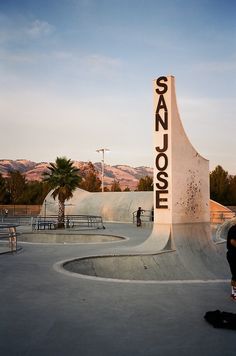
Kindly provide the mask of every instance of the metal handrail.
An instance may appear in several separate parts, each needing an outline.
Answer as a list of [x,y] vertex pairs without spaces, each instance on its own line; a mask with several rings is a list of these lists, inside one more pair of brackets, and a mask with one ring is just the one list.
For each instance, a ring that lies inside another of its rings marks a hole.
[[[65,228],[83,227],[86,228],[98,228],[96,229],[103,228],[104,230],[103,220],[101,216],[91,215],[65,215],[64,220]],[[49,229],[58,227],[57,226],[58,220],[58,216],[56,215],[47,215],[46,217],[44,216],[39,216],[33,219],[32,225],[32,229],[39,229],[43,228],[43,229],[47,228]]]
[[[36,221],[48,220],[52,220],[56,225],[57,221],[57,215],[53,215],[45,217],[40,215],[41,216],[23,215],[18,215],[16,216],[0,216],[0,224],[7,224],[28,225],[33,226]],[[69,227],[81,225],[92,227],[96,225],[99,227],[103,228],[103,222],[101,216],[91,215],[65,215],[65,225],[70,226]],[[236,213],[232,211],[216,211],[212,210],[210,213],[210,221],[213,225],[214,223],[218,224],[222,223],[227,220],[234,218],[236,215]],[[153,210],[143,210],[143,214],[141,216],[142,222],[153,222]],[[136,223],[136,218],[137,210],[132,213],[133,223]]]
[[210,219],[211,223],[223,223],[224,221],[229,220],[235,217],[236,216],[235,212],[231,211],[211,211],[210,214]]
[[[210,222],[213,223],[222,223],[227,220],[229,220],[235,217],[236,215],[236,213],[232,211],[211,211],[210,214]],[[142,210],[143,212],[141,216],[142,221],[147,222],[153,222],[153,210]],[[136,223],[137,210],[132,213],[133,217],[133,223]]]
[[[1,223],[0,226],[0,254],[3,254],[11,252],[11,253],[16,252],[17,252],[18,248],[17,243],[17,234],[16,227],[18,226],[17,224],[13,224]],[[7,244],[6,242],[7,239]]]
[[13,224],[22,225],[32,225],[32,221],[34,217],[35,216],[30,215],[26,216],[27,215],[19,215],[15,216],[1,216],[1,223]]
[[[154,214],[153,216],[154,211],[152,210],[148,210],[142,209],[141,218],[143,222],[153,222]],[[136,223],[137,211],[137,210],[132,213],[133,218],[133,222],[134,224]]]

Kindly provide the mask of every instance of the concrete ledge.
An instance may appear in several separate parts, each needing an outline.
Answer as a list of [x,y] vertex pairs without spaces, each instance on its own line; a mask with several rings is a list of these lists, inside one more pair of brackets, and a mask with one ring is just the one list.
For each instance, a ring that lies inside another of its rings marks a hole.
[[177,251],[173,250],[165,250],[155,254],[138,254],[93,256],[89,256],[65,261],[58,263],[58,271],[63,272],[62,269],[66,270],[68,273],[77,274],[81,277],[86,278],[96,278],[104,280],[137,281],[153,280],[160,281],[175,281],[179,280],[186,281],[228,281],[228,267],[225,260],[218,255],[220,263],[217,269],[214,266],[208,270],[204,258],[197,261],[193,269],[187,267],[184,260],[183,261]]
[[116,236],[97,234],[69,234],[62,233],[58,234],[54,232],[47,233],[43,232],[39,233],[25,233],[21,235],[20,235],[18,240],[19,242],[42,243],[62,243],[60,244],[69,243],[91,243],[120,242],[126,240],[126,238]]

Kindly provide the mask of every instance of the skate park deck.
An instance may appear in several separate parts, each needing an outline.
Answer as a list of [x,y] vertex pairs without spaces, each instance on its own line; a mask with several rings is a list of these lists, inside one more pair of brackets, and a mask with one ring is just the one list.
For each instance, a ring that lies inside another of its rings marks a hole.
[[[139,228],[131,224],[107,224],[104,234],[130,238],[117,243],[83,244],[21,243],[22,249],[20,253],[1,256],[1,287],[0,291],[1,313],[0,333],[1,337],[0,355],[58,355],[81,355],[85,356],[110,355],[166,356],[171,355],[231,355],[235,355],[235,331],[212,328],[203,318],[206,311],[219,309],[230,312],[236,312],[236,304],[229,299],[230,287],[229,282],[203,282],[199,281],[184,283],[178,280],[167,283],[156,283],[147,280],[143,282],[128,282],[82,278],[74,278],[74,274],[58,273],[54,266],[60,261],[75,259],[79,257],[120,253],[141,243],[150,235],[150,228]],[[225,277],[230,278],[225,259],[222,254],[221,266],[225,271]]]

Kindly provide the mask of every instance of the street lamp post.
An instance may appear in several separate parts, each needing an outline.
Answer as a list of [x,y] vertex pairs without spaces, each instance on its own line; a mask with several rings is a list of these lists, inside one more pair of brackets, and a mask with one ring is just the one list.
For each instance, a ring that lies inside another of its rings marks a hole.
[[101,159],[102,165],[102,176],[101,174],[102,180],[102,192],[104,192],[104,157],[105,151],[110,151],[109,149],[105,148],[99,148],[101,149],[97,149],[96,152],[102,152],[102,161]]

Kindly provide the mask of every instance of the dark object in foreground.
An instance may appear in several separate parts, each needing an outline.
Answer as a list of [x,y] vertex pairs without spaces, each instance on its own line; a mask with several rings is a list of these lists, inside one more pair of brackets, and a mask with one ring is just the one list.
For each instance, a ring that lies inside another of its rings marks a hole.
[[225,311],[221,312],[220,310],[216,310],[214,311],[210,311],[206,312],[205,317],[204,315],[205,320],[213,326],[213,327],[218,328],[232,329],[236,330],[236,315],[235,313],[223,312]]

